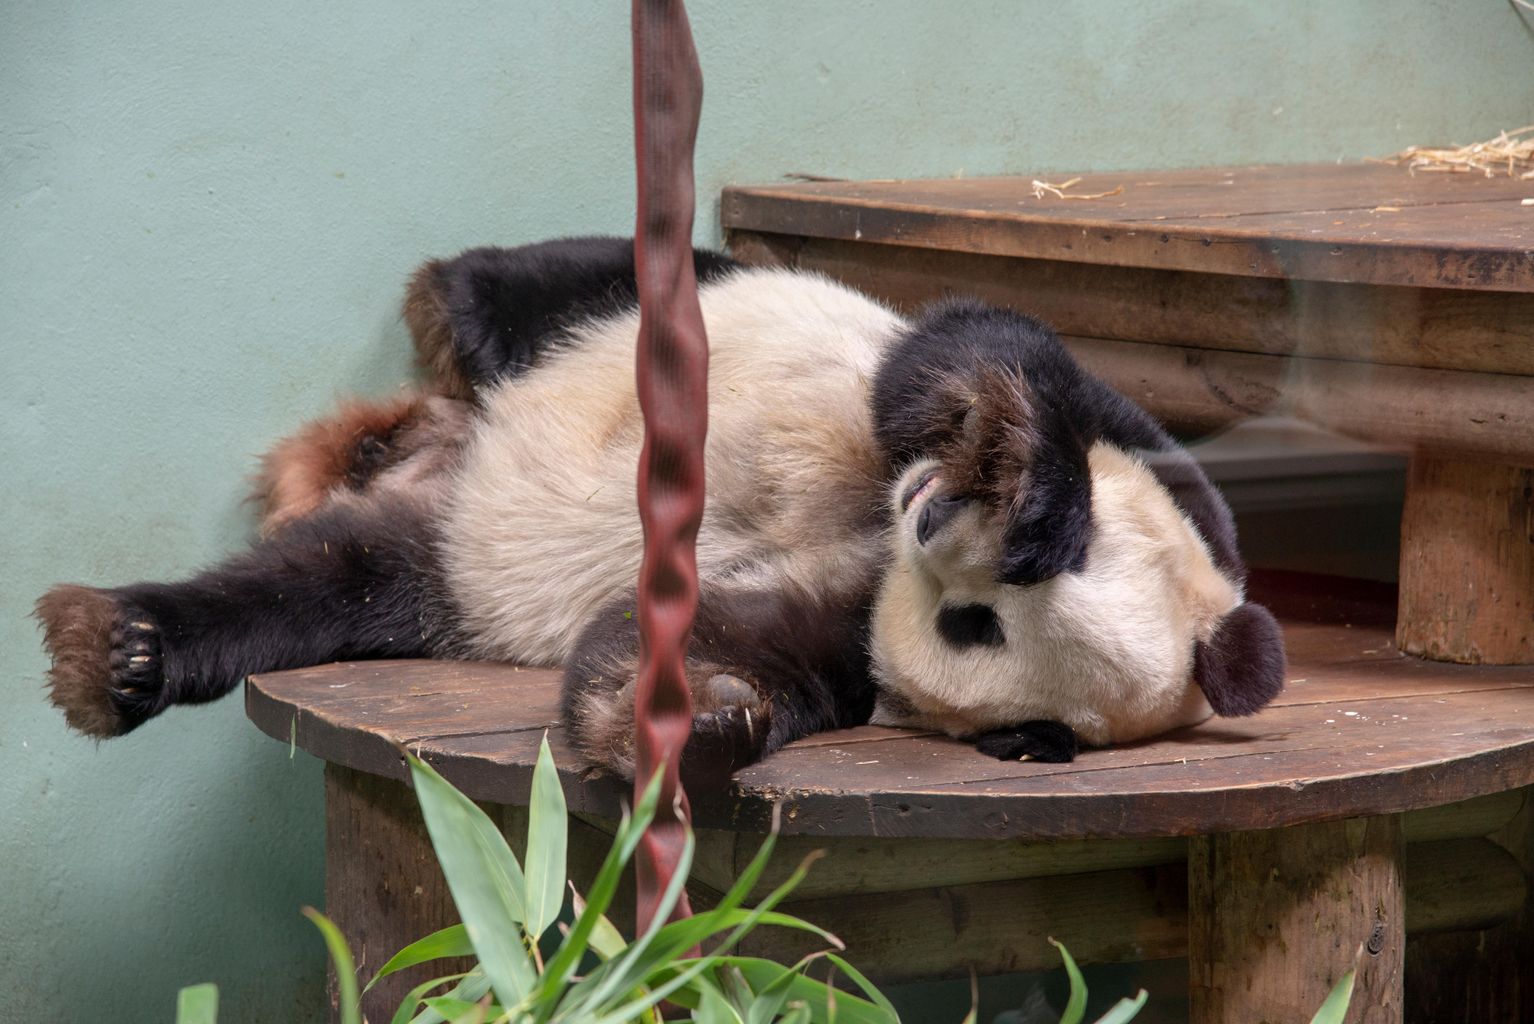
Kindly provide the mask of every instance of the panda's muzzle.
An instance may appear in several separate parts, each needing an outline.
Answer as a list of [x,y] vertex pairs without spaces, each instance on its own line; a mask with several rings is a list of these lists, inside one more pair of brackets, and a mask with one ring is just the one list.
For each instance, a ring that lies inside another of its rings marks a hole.
[[938,494],[929,499],[919,513],[916,528],[916,538],[919,545],[925,546],[929,540],[938,534],[943,528],[967,503],[968,499],[960,495],[946,494]]

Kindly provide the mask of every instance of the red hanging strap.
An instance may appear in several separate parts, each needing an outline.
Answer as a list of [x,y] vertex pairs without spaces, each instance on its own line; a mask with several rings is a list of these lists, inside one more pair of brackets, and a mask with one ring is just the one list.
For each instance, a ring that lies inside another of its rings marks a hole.
[[[693,149],[701,110],[702,78],[682,0],[633,0],[632,11],[638,210],[635,249],[640,315],[637,357],[638,394],[645,427],[637,490],[645,544],[638,585],[640,655],[635,697],[636,787],[642,787],[660,764],[665,766],[660,812],[637,850],[638,926],[642,932],[656,914],[658,900],[673,877],[683,845],[687,805],[678,775],[679,757],[691,731],[691,702],[684,666],[697,600],[695,542],[704,507],[704,446],[707,423],[707,344],[697,293],[691,243],[694,212]],[[691,914],[684,897],[672,916]]]

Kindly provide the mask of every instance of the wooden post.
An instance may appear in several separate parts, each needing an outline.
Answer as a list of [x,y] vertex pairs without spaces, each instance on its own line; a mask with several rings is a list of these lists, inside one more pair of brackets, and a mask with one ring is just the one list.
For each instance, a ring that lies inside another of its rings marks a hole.
[[[393,954],[409,943],[459,920],[445,881],[437,862],[415,797],[405,783],[329,764],[325,765],[326,845],[325,913],[339,926],[353,953],[362,985]],[[452,967],[453,961],[440,961],[391,975],[362,998],[364,1016],[371,1021],[388,1021],[409,989],[424,980],[468,967]],[[338,1000],[333,970],[328,981],[332,1021],[338,1020]]]
[[1193,837],[1189,845],[1189,957],[1192,1024],[1240,1021],[1246,1024],[1280,1024],[1308,1020],[1337,981],[1356,961],[1359,967],[1349,1024],[1400,1024],[1405,944],[1399,815],[1264,830]]
[[1397,645],[1402,651],[1438,660],[1466,663],[1513,664],[1534,663],[1534,469],[1416,455],[1411,462],[1402,524]]

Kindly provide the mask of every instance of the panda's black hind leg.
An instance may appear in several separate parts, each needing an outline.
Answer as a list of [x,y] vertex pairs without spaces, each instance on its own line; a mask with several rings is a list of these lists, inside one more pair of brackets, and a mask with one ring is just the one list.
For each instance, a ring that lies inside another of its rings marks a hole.
[[109,589],[67,585],[53,588],[38,602],[36,612],[52,662],[48,675],[51,699],[75,729],[101,739],[126,733],[172,705],[213,700],[235,688],[249,674],[358,658],[422,656],[431,653],[438,617],[429,602],[435,579],[427,513],[407,501],[324,511],[299,520],[224,563],[181,582],[137,584]]
[[[566,327],[584,319],[613,315],[637,304],[633,240],[619,237],[580,237],[560,239],[511,248],[487,247],[471,249],[452,259],[429,261],[416,272],[408,288],[403,311],[421,361],[433,370],[440,386],[455,397],[468,398],[505,377],[514,376],[534,366],[543,353],[566,340]],[[706,283],[740,266],[723,254],[695,248],[694,267],[699,283]]]
[[[694,712],[692,735],[683,753],[682,770],[688,789],[701,792],[726,785],[733,773],[790,742],[819,731],[866,723],[872,711],[874,688],[868,668],[866,602],[852,594],[818,600],[791,589],[730,588],[706,585],[702,589],[686,671]],[[567,734],[588,765],[630,777],[633,772],[633,680],[638,658],[638,624],[632,595],[602,610],[587,627],[567,664],[561,710]]]
[[1063,723],[1046,720],[1033,720],[1015,727],[992,731],[972,738],[980,753],[1002,760],[1031,760],[1053,763],[1072,762],[1077,752],[1077,741],[1074,731]]

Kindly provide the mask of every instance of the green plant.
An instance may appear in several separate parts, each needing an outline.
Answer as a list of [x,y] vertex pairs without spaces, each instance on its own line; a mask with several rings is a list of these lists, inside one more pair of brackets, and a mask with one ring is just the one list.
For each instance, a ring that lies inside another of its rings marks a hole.
[[[842,945],[830,934],[802,920],[772,910],[804,876],[807,861],[753,910],[741,905],[765,869],[774,843],[771,836],[718,905],[684,920],[664,923],[680,896],[695,846],[689,834],[675,881],[663,897],[655,924],[628,943],[605,916],[624,868],[656,811],[658,781],[653,781],[618,827],[613,843],[584,900],[575,901],[573,921],[553,944],[551,931],[565,902],[566,806],[546,741],[534,770],[525,868],[516,858],[493,821],[424,762],[409,758],[413,781],[432,841],[463,923],[408,946],[382,967],[373,982],[406,967],[445,956],[473,954],[478,964],[472,971],[419,985],[394,1017],[396,1024],[427,1024],[458,1019],[544,1024],[579,1021],[607,1024],[659,1018],[655,1009],[662,1000],[694,1009],[695,1019],[710,1021],[836,1020],[880,1024],[897,1020],[892,1007],[869,985],[866,999],[837,991],[803,973],[809,961],[823,956],[861,986],[864,979],[833,951]],[[712,939],[723,950],[760,924],[804,930],[820,937],[832,949],[788,968],[765,960],[717,954],[689,958],[687,952]],[[545,958],[539,940],[554,946]]]
[[[689,831],[681,863],[651,928],[628,942],[606,916],[623,871],[658,808],[659,779],[653,780],[619,824],[611,848],[583,900],[566,877],[567,809],[546,739],[533,772],[525,866],[487,815],[424,762],[406,754],[427,828],[462,922],[411,943],[384,964],[366,987],[407,968],[445,958],[474,957],[472,969],[435,978],[413,988],[393,1015],[390,1024],[659,1024],[662,1001],[691,1009],[693,1021],[714,1024],[898,1024],[898,1014],[885,996],[838,953],[843,946],[835,936],[804,920],[773,910],[804,877],[811,856],[755,908],[743,907],[744,899],[760,880],[774,848],[776,828],[717,906],[679,921],[664,923],[681,896],[695,847]],[[828,947],[791,965],[721,953],[761,925],[802,930],[820,938]],[[360,997],[354,963],[339,929],[319,912],[304,908],[324,937],[338,976],[342,1024],[361,1024]],[[176,1024],[216,1024],[217,990],[210,984],[181,990]],[[1066,948],[1058,942],[1071,990],[1060,1024],[1082,1024],[1087,994],[1081,973]],[[1348,1004],[1353,974],[1347,973],[1311,1024],[1339,1024]],[[1095,1024],[1124,1024],[1136,1016],[1148,997],[1144,991],[1115,1005]],[[821,959],[850,980],[862,995],[843,992],[805,972]],[[558,924],[569,891],[571,922]],[[699,957],[689,953],[710,941],[714,951]],[[978,1010],[973,1004],[963,1024],[975,1024]]]

